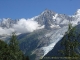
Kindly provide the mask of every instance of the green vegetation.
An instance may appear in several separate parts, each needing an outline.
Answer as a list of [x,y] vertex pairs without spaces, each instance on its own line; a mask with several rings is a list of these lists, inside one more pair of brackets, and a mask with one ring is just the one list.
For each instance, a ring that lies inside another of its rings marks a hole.
[[4,42],[0,40],[0,60],[9,60],[10,56],[10,49],[8,45]]
[[24,56],[23,52],[19,49],[19,44],[16,36],[15,33],[13,33],[10,41],[9,45],[7,44],[1,40],[0,41],[0,60],[29,60],[29,57],[28,56]]
[[80,56],[79,52],[77,50],[80,44],[78,40],[79,35],[76,35],[75,28],[71,26],[73,25],[69,24],[69,26],[68,31],[67,31],[65,36],[62,40],[61,45],[63,48],[63,50],[59,50],[59,52],[60,52],[62,56],[69,58],[68,60],[73,60],[71,59],[75,60],[78,60]]

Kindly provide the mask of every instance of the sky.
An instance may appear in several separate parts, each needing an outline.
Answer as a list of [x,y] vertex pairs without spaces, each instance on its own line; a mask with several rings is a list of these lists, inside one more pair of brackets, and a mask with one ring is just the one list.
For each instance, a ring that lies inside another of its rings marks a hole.
[[23,18],[27,18],[25,19],[30,18],[31,18],[38,15],[46,9],[51,10],[57,13],[63,14],[72,15],[76,12],[77,9],[80,9],[80,0],[0,0],[0,19],[5,18],[18,19]]

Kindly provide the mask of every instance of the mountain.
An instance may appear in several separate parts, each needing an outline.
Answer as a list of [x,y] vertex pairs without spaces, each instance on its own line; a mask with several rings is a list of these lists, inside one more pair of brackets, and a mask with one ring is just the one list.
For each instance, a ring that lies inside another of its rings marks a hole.
[[41,13],[41,15],[37,18],[35,19],[39,24],[44,25],[45,25],[45,28],[50,28],[57,27],[68,24],[67,22],[66,24],[66,20],[68,22],[71,18],[68,16],[63,14],[59,14],[54,12],[50,10],[45,10],[45,11]]
[[[46,54],[42,60],[47,60],[45,59],[50,60],[61,60],[63,59],[55,58],[51,58],[54,57],[59,57],[64,56],[60,54],[59,50],[64,50],[63,45],[62,47],[61,43],[65,37],[66,39],[67,37],[67,33],[61,40],[57,42],[57,43],[51,51],[47,54]],[[76,27],[75,25],[75,32],[74,30],[75,34],[75,36],[76,37],[70,38],[74,40],[75,39],[79,40],[77,41],[80,42],[80,25],[79,23]],[[78,47],[74,50],[79,54],[80,54],[80,47]],[[45,57],[50,57],[48,59]],[[70,31],[70,33],[71,33],[71,32]]]
[[[40,14],[35,20],[36,21],[42,26],[44,25],[45,26],[44,29],[37,30],[32,33],[28,34],[25,38],[25,39],[22,38],[21,41],[20,47],[21,45],[22,47],[21,46],[22,50],[26,52],[23,53],[28,54],[30,53],[31,55],[30,54],[31,58],[32,58],[34,54],[34,57],[36,53],[36,59],[36,60],[40,60],[38,59],[46,55],[49,51],[53,49],[55,45],[64,35],[68,28],[69,21],[74,25],[75,25],[79,24],[79,22],[80,21],[76,22],[77,24],[75,24],[74,20],[75,21],[76,19],[76,21],[79,19],[76,18],[75,20],[73,16],[71,16],[73,17],[62,14],[55,13],[50,10],[46,10]],[[28,49],[30,50],[27,50],[27,48],[28,46],[29,48]],[[22,48],[24,45],[26,47]],[[34,49],[31,49],[32,46]],[[40,32],[44,31],[43,32],[43,33]],[[26,41],[22,42],[24,40]],[[76,16],[78,15],[73,15]],[[34,60],[35,60],[35,59],[31,59]],[[40,33],[42,34],[39,34]],[[25,50],[26,48],[26,51]],[[33,51],[30,51],[31,50]]]
[[78,9],[76,13],[74,15],[70,16],[69,16],[65,14],[59,14],[50,10],[49,11],[48,9],[44,11],[39,15],[29,19],[21,18],[23,19],[13,20],[9,18],[5,19],[3,19],[1,20],[0,25],[0,29],[1,33],[0,34],[0,38],[7,42],[8,41],[9,43],[9,40],[11,32],[14,32],[15,31],[18,37],[20,48],[24,53],[25,55],[29,55],[31,59],[32,60],[38,60],[43,57],[50,51],[53,49],[57,42],[61,40],[68,28],[68,24],[71,23],[72,23],[73,26],[75,26],[79,24],[80,24],[80,9]]
[[0,23],[0,27],[5,28],[10,28],[14,25],[12,24],[16,24],[18,20],[13,20],[9,18],[3,18]]

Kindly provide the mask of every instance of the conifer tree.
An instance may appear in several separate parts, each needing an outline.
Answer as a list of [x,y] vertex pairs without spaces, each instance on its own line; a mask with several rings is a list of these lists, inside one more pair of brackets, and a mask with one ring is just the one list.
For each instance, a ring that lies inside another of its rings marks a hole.
[[19,44],[15,33],[12,33],[12,34],[9,46],[10,46],[11,53],[10,53],[12,57],[10,58],[13,60],[22,60],[23,57],[22,56],[23,54],[21,50],[20,52],[19,45]]
[[0,40],[0,60],[9,60],[10,58],[10,51],[9,47],[5,42]]
[[[75,30],[74,26],[73,28],[71,24],[69,24],[68,31],[66,33],[65,38],[64,36],[62,40],[64,41],[61,42],[61,46],[65,47],[64,48],[63,50],[59,50],[60,54],[61,52],[63,56],[64,55],[66,57],[70,57],[70,59],[68,60],[70,60],[74,57],[75,60],[79,60],[78,59],[80,55],[76,52],[76,48],[78,48],[80,43],[78,41],[76,37]],[[77,58],[76,59],[76,57],[77,57]]]
[[24,56],[24,55],[20,49],[19,48],[19,44],[16,36],[15,33],[12,33],[11,39],[9,45],[4,42],[5,41],[0,40],[0,60],[29,60],[29,57],[28,56]]

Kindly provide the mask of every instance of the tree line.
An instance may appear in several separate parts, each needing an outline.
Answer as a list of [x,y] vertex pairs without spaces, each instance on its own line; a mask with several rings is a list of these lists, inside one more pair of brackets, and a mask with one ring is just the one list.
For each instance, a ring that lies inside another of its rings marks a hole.
[[22,51],[20,50],[19,46],[19,42],[18,41],[15,33],[12,33],[12,34],[9,44],[5,43],[4,41],[0,40],[0,60],[29,60],[29,57],[24,55]]

